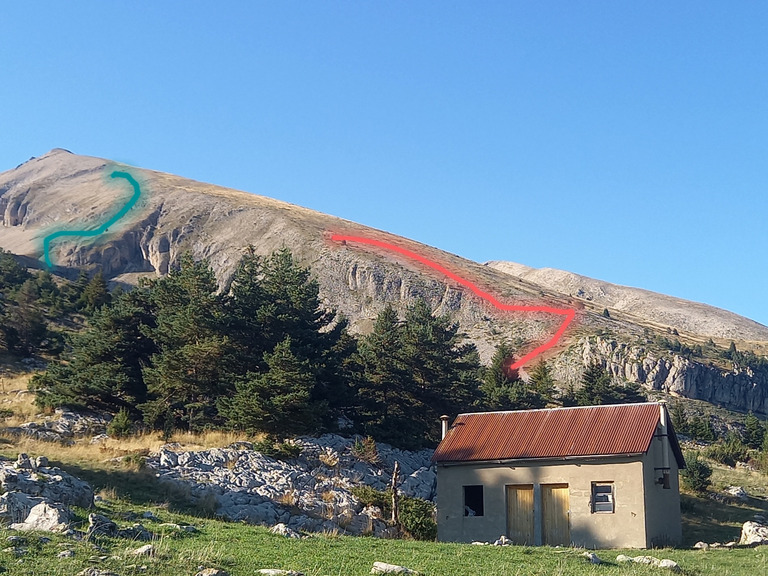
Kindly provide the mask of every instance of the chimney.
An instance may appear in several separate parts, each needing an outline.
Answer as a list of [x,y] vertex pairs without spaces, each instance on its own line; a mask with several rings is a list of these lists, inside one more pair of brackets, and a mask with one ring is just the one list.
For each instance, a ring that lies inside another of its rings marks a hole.
[[669,448],[669,438],[668,415],[666,405],[666,401],[663,400],[659,402],[660,414],[660,438],[662,442],[662,466],[661,468],[662,476],[659,480],[659,482],[665,490],[670,488],[670,471]]
[[442,431],[441,439],[445,438],[446,435],[448,431],[448,427],[449,417],[448,415],[444,415],[440,416]]

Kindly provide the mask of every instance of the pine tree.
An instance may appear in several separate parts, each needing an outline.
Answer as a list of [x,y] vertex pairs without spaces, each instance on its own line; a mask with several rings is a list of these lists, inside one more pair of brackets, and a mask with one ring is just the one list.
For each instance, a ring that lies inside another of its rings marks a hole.
[[111,304],[96,311],[89,320],[88,327],[72,339],[72,352],[66,362],[51,363],[47,371],[34,377],[32,383],[38,405],[54,407],[63,406],[104,409],[112,411],[127,409],[136,419],[140,414],[137,405],[147,400],[147,389],[143,376],[143,368],[150,364],[151,357],[158,349],[149,334],[155,326],[154,315],[146,290],[137,289],[120,296]]
[[421,438],[414,438],[414,446],[436,444],[440,439],[439,428],[435,423],[442,414],[454,414],[470,409],[479,397],[479,357],[473,344],[463,343],[464,336],[458,332],[458,325],[451,322],[447,316],[433,316],[429,304],[423,299],[418,299],[406,309],[403,337],[403,352],[407,362],[407,368],[412,376],[415,385],[414,394],[422,409],[412,415],[423,431]]
[[162,425],[170,407],[174,415],[174,427],[193,429],[217,419],[215,399],[230,392],[232,388],[227,377],[232,360],[228,340],[222,333],[223,304],[213,271],[206,261],[196,263],[188,253],[182,256],[179,268],[173,270],[164,278],[147,282],[147,286],[156,317],[156,326],[150,333],[158,348],[158,352],[152,356],[152,364],[144,369],[143,373],[150,400],[141,406],[147,423],[156,427]]
[[26,268],[20,265],[12,253],[0,248],[0,292],[5,293],[9,292],[19,287],[31,277]]
[[747,415],[744,423],[745,427],[744,432],[744,443],[751,448],[758,449],[762,446],[765,435],[765,428],[757,417],[750,411]]
[[324,309],[320,304],[318,283],[311,276],[309,269],[302,267],[295,262],[289,250],[283,249],[262,260],[251,247],[242,260],[234,276],[225,305],[226,335],[236,352],[233,356],[232,374],[236,376],[266,370],[264,352],[270,352],[281,342],[290,336],[293,352],[299,359],[307,361],[315,379],[315,386],[312,392],[313,401],[326,404],[331,410],[324,413],[326,427],[333,427],[334,419],[351,400],[351,388],[352,372],[350,360],[357,347],[356,340],[347,333],[347,322],[333,311]]
[[88,282],[85,286],[77,302],[78,307],[88,313],[91,313],[105,304],[109,302],[110,297],[106,282],[101,271],[98,271]]
[[38,347],[47,335],[47,328],[44,317],[39,307],[39,294],[37,286],[33,279],[29,278],[21,286],[15,295],[15,303],[7,307],[5,324],[3,330],[8,349],[23,354],[28,354]]
[[397,312],[388,304],[378,315],[371,333],[361,338],[357,357],[362,374],[356,390],[359,407],[354,416],[363,433],[394,445],[408,444],[413,436],[419,433],[419,429],[415,429],[413,415],[421,406],[417,397],[415,383],[407,366],[407,361],[403,353],[404,326],[398,319]]
[[236,383],[236,392],[232,400],[222,400],[222,412],[228,416],[228,422],[231,427],[251,433],[260,432],[281,435],[301,434],[315,431],[319,426],[322,413],[326,407],[321,403],[314,403],[311,398],[315,383],[315,379],[310,366],[306,360],[300,360],[291,349],[292,341],[288,336],[283,342],[279,343],[271,353],[264,354],[268,370],[261,374],[250,373]]
[[592,362],[586,369],[582,377],[582,386],[576,393],[576,399],[579,405],[604,405],[643,402],[647,399],[642,393],[637,385],[626,383],[621,386],[612,385],[610,373],[598,362]]
[[555,381],[548,365],[544,359],[541,359],[534,367],[530,374],[530,385],[533,391],[549,402],[553,402],[557,396],[557,390],[555,386]]
[[674,405],[670,414],[673,427],[678,434],[686,435],[690,435],[689,424],[683,405],[683,403],[678,401]]

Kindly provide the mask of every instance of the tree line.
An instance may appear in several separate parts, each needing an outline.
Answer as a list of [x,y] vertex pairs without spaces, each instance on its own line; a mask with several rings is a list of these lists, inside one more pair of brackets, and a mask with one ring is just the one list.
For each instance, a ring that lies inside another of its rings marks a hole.
[[[307,268],[299,266],[286,248],[263,258],[250,249],[243,257],[228,285],[220,287],[210,266],[185,254],[165,278],[143,279],[134,290],[108,292],[102,275],[81,274],[76,282],[54,282],[47,271],[32,275],[0,253],[0,280],[3,294],[33,294],[31,311],[49,316],[86,315],[86,327],[60,343],[59,358],[30,382],[39,406],[46,408],[63,406],[104,410],[119,414],[122,422],[164,431],[225,428],[283,436],[344,429],[409,449],[435,445],[439,440],[439,415],[482,410],[507,410],[644,401],[645,397],[636,385],[615,386],[608,371],[597,362],[586,369],[578,391],[570,387],[560,392],[547,362],[539,361],[524,380],[512,366],[515,352],[506,342],[498,345],[489,367],[481,366],[477,350],[447,316],[435,316],[424,298],[410,303],[401,318],[390,304],[380,312],[369,335],[354,337],[342,316],[321,306],[318,285]],[[3,322],[4,334],[12,334],[19,322]],[[21,305],[6,296],[5,309]],[[31,348],[40,344],[40,335],[26,343]],[[53,334],[39,318],[47,337]]]

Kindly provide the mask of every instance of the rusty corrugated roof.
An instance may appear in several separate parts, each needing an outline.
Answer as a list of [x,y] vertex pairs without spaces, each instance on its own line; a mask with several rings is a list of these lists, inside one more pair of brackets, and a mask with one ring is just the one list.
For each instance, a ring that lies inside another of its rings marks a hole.
[[[660,405],[655,403],[579,407],[533,410],[460,414],[434,453],[433,462],[446,462],[603,456],[645,453],[648,449],[660,418]],[[683,458],[674,447],[678,445],[673,441],[673,452],[679,463]],[[675,437],[670,425],[670,436]]]

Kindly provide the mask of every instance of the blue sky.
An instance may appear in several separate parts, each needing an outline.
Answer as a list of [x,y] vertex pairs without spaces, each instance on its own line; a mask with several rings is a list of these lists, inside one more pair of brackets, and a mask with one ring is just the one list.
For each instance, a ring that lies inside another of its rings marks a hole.
[[719,306],[768,324],[767,279],[768,233],[768,2],[218,2],[93,2],[5,2],[0,12],[0,172],[57,147],[279,198],[408,237],[480,262],[500,258],[538,267],[552,267]]

